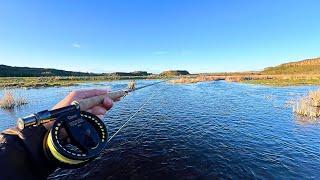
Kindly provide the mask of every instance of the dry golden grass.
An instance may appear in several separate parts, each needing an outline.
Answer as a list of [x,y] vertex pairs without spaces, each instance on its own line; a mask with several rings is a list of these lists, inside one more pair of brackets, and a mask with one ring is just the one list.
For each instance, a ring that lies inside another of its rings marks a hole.
[[136,83],[134,80],[130,80],[130,82],[128,84],[128,89],[133,90],[135,89]]
[[265,75],[257,73],[236,73],[238,74],[232,73],[225,73],[223,74],[210,74],[194,76],[185,76],[178,78],[180,79],[171,80],[171,83],[179,83],[181,84],[194,83],[206,81],[224,80],[228,82],[241,82],[253,84],[261,84],[275,86],[301,85],[313,85],[320,84],[320,75],[301,74],[287,75]]
[[193,77],[195,76],[182,77],[177,79],[171,80],[168,82],[179,84],[184,84],[193,83],[209,81],[224,80],[225,78],[221,76],[209,76],[199,75],[201,76],[197,76]]
[[309,92],[310,93],[306,96],[297,101],[293,109],[294,112],[299,115],[306,116],[312,118],[316,118],[320,117],[320,90],[315,91]]
[[13,109],[14,107],[18,107],[24,105],[28,103],[26,99],[22,97],[14,96],[12,91],[8,90],[5,90],[3,96],[0,100],[0,108],[7,109]]
[[320,90],[316,91],[313,91],[309,92],[309,96],[311,101],[311,105],[315,107],[320,107]]

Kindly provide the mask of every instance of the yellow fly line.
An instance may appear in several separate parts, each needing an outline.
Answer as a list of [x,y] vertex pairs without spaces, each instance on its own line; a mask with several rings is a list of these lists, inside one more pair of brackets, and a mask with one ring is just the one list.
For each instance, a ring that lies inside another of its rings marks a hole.
[[52,137],[49,133],[47,140],[47,144],[52,155],[58,160],[62,162],[67,164],[74,165],[82,163],[88,160],[73,160],[66,157],[60,154],[55,148],[52,143]]

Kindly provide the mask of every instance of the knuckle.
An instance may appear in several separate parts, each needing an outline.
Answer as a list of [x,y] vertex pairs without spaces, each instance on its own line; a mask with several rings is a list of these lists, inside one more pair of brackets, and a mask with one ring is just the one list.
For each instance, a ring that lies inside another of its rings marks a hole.
[[69,94],[69,96],[74,96],[78,93],[75,91],[71,91]]

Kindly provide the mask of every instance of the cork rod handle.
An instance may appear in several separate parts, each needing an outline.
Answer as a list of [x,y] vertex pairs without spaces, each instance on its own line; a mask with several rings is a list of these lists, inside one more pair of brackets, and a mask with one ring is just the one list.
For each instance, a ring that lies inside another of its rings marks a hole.
[[126,95],[126,92],[123,90],[118,90],[120,91],[109,92],[109,93],[105,95],[95,96],[93,97],[80,100],[79,104],[80,106],[80,110],[83,111],[87,110],[93,107],[94,106],[98,105],[103,104],[104,99],[106,95],[111,99],[114,101]]

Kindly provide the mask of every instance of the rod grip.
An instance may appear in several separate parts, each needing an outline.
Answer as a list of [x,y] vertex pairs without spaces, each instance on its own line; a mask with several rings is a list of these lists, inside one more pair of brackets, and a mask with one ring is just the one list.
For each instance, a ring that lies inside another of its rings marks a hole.
[[120,98],[126,95],[126,92],[123,90],[118,90],[120,91],[109,92],[105,95],[96,96],[80,100],[79,102],[80,110],[83,111],[87,110],[97,105],[103,104],[103,103],[105,96],[107,96],[114,101],[115,101]]

